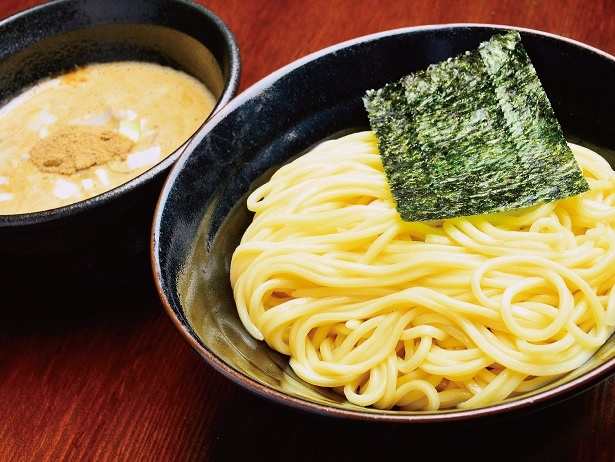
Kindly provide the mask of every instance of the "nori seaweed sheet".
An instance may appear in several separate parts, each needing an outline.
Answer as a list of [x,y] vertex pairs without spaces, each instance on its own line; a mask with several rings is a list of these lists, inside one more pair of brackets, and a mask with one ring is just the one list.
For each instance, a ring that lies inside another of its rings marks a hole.
[[376,134],[385,172],[401,218],[406,221],[426,221],[512,210],[576,195],[590,189],[568,145],[545,92],[516,30],[492,37],[477,48],[400,79],[377,90],[368,90],[363,99],[372,129]]

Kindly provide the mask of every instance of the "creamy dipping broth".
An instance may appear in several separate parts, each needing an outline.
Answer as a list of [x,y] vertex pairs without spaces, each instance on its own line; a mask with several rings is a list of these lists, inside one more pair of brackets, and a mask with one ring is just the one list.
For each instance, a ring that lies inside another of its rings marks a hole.
[[199,128],[216,104],[216,98],[200,81],[182,72],[158,64],[139,62],[114,62],[89,65],[41,83],[26,91],[0,109],[0,215],[26,213],[52,209],[90,198],[123,184],[149,169],[179,148]]

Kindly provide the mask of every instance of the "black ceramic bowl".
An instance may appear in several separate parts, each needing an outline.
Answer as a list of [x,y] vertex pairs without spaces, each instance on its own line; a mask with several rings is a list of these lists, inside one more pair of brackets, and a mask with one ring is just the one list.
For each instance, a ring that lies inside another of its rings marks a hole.
[[[186,0],[132,0],[128,2],[110,2],[106,0],[59,0],[26,10],[0,22],[0,102],[7,101],[41,79],[87,63],[126,60],[146,61],[169,66],[184,71],[205,83],[217,99],[215,111],[228,102],[237,91],[240,69],[240,58],[235,38],[224,22],[211,11],[196,3]],[[0,258],[3,270],[18,279],[35,274],[42,279],[71,275],[117,275],[135,259],[143,258],[147,275],[150,230],[156,201],[166,175],[186,144],[139,177],[117,188],[88,200],[47,211],[14,215],[0,215]]]
[[[585,366],[537,392],[485,408],[431,412],[402,412],[360,408],[327,391],[307,385],[294,375],[286,358],[250,337],[238,319],[229,280],[229,260],[251,218],[245,207],[245,198],[261,175],[325,139],[355,128],[368,128],[368,123],[361,99],[367,89],[378,88],[407,74],[475,47],[496,33],[510,28],[482,25],[446,25],[395,30],[361,38],[326,49],[291,64],[253,86],[220,111],[192,142],[173,169],[164,187],[155,216],[152,245],[152,258],[159,294],[173,322],[188,342],[206,361],[231,380],[261,396],[291,407],[324,415],[361,420],[397,422],[419,422],[464,421],[523,412],[572,396],[603,380],[615,371],[615,337],[611,339]],[[615,59],[610,55],[567,39],[535,31],[519,29],[524,44],[534,64],[566,133],[609,148],[615,148],[614,132],[615,118],[612,82],[615,77]]]

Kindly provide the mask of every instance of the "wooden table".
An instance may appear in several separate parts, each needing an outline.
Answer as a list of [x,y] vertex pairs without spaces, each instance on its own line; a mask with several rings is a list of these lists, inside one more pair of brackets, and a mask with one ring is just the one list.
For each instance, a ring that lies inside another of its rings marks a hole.
[[[0,308],[0,461],[117,461],[278,460],[360,460],[403,453],[407,458],[441,460],[451,457],[498,460],[611,462],[615,460],[615,375],[583,394],[543,410],[488,425],[468,426],[451,429],[346,423],[284,409],[244,391],[207,365],[186,343],[169,320],[155,292],[148,266],[143,264],[143,272],[131,285],[103,294],[95,294],[75,300],[68,292],[65,302],[31,301],[28,293],[18,294]],[[370,2],[366,0],[201,0],[230,26],[239,42],[243,64],[241,90],[293,60],[335,43],[378,31],[414,25],[465,22],[505,24],[538,29],[569,37],[615,54],[615,4],[613,0],[430,0]],[[41,2],[36,0],[0,0],[0,19]]]

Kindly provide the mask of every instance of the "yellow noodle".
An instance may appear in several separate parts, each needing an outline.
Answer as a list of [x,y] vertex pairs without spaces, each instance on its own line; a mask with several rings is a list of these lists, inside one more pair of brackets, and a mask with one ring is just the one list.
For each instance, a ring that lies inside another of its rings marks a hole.
[[384,409],[427,410],[481,407],[535,390],[584,363],[614,333],[615,317],[615,174],[605,160],[591,150],[570,144],[592,190],[581,195],[510,212],[421,223],[401,221],[387,185],[373,133],[361,132],[326,142],[278,170],[269,181],[252,193],[246,203],[255,215],[231,261],[231,280],[240,319],[251,335],[290,357],[290,365],[298,376],[309,383],[334,389],[352,403]]

